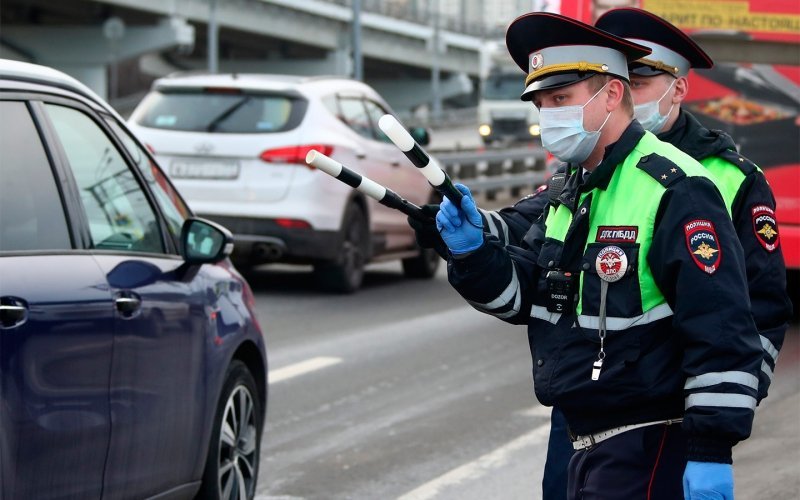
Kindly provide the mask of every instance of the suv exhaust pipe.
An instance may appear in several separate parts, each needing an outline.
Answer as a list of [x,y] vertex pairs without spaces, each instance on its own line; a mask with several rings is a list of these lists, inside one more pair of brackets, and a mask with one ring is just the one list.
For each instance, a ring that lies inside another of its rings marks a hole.
[[283,247],[273,243],[256,243],[253,247],[253,255],[257,260],[266,261],[277,261],[284,255],[284,251]]

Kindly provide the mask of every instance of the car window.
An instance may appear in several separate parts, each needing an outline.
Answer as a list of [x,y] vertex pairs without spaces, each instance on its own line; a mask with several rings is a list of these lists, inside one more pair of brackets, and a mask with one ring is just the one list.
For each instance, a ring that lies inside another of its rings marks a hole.
[[47,250],[70,249],[72,245],[60,195],[42,143],[26,105],[18,101],[2,101],[0,105],[0,153],[0,223],[0,251]]
[[341,114],[340,119],[353,130],[361,136],[374,139],[372,128],[364,105],[362,99],[346,98],[339,98],[339,106]]
[[150,158],[137,141],[134,140],[127,130],[122,128],[116,121],[110,118],[105,120],[120,139],[146,180],[160,207],[167,220],[170,233],[176,238],[180,238],[183,223],[191,214],[187,206],[162,171]]
[[293,96],[244,93],[235,89],[197,89],[171,92],[162,92],[156,91],[149,94],[137,109],[133,117],[133,121],[145,127],[172,130],[225,133],[270,133],[286,131],[296,127],[300,122],[307,107],[307,102]]
[[391,142],[389,138],[383,132],[378,126],[379,121],[381,117],[389,113],[383,107],[373,101],[365,100],[364,102],[373,126],[374,138],[382,142]]
[[149,252],[163,252],[164,248],[156,215],[127,163],[101,128],[87,115],[75,109],[46,103],[45,107],[63,147],[80,192],[81,199],[88,221],[94,248],[101,249]]

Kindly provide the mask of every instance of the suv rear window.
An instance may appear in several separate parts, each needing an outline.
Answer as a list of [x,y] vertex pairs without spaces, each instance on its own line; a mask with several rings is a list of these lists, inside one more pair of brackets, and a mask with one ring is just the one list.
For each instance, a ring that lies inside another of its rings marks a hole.
[[290,130],[299,125],[307,108],[307,101],[293,95],[253,93],[245,92],[238,89],[215,89],[163,90],[151,92],[145,99],[133,118],[136,123],[145,127],[169,130],[226,133],[272,133]]

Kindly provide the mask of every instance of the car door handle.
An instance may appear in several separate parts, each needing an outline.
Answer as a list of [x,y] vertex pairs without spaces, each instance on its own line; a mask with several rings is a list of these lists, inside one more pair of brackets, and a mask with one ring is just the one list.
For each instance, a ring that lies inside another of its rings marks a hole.
[[121,294],[116,297],[115,302],[116,309],[121,313],[123,317],[130,318],[141,309],[141,299],[133,294],[129,292],[127,293]]
[[394,160],[396,161],[392,161],[391,164],[392,167],[399,167],[400,165],[400,161],[398,160]]
[[360,160],[366,158],[366,154],[361,152],[356,152],[355,157]]
[[3,297],[0,301],[0,327],[5,328],[12,328],[20,325],[26,321],[28,309],[24,303],[18,299]]

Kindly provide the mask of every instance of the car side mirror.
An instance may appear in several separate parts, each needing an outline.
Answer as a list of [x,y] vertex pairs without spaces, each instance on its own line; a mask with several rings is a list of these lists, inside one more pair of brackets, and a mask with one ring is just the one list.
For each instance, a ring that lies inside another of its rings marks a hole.
[[420,146],[424,146],[428,145],[430,141],[430,137],[429,133],[427,129],[423,127],[409,127],[409,132],[412,137]]
[[187,264],[195,264],[216,263],[230,256],[234,246],[233,236],[227,229],[220,225],[204,219],[196,218],[189,218],[183,223],[181,234],[181,244],[183,257]]

